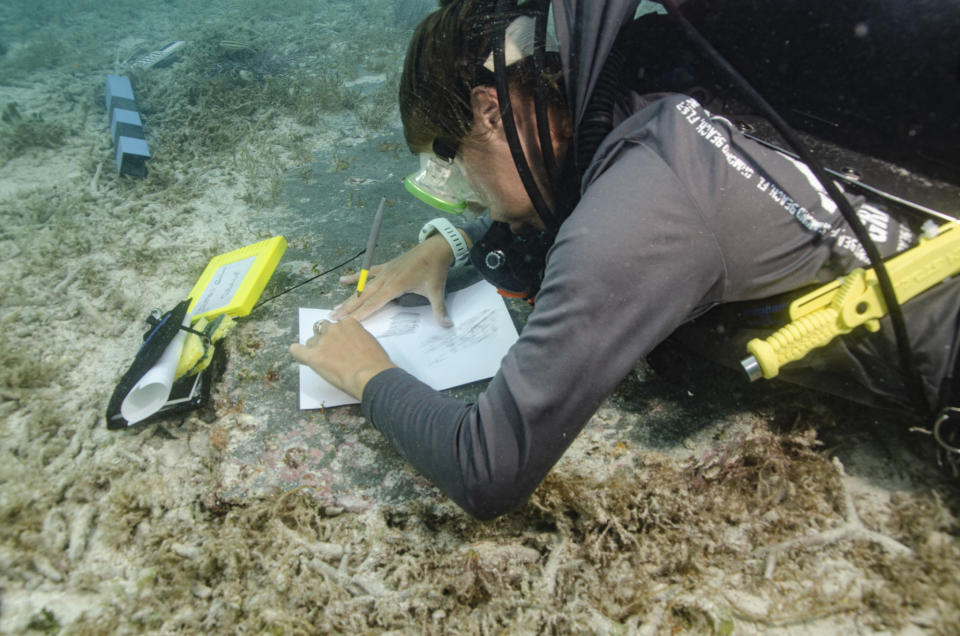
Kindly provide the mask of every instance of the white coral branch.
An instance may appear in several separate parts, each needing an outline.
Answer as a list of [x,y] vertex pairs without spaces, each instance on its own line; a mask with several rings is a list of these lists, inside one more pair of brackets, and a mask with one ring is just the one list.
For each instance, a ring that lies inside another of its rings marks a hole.
[[846,486],[844,467],[838,458],[834,457],[832,461],[840,476],[842,516],[845,522],[837,528],[814,534],[791,539],[759,549],[756,554],[766,554],[765,579],[771,579],[775,568],[777,556],[796,548],[807,548],[830,544],[846,539],[860,539],[876,543],[892,554],[906,555],[914,553],[910,548],[884,534],[868,529],[862,522],[856,510],[852,496]]

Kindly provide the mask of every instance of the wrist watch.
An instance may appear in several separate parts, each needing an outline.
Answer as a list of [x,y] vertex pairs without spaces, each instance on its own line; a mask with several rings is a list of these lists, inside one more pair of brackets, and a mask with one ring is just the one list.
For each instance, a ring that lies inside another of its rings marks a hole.
[[420,231],[419,236],[419,243],[423,242],[435,233],[440,233],[450,246],[453,252],[455,260],[453,266],[459,266],[465,264],[469,259],[469,250],[466,240],[457,228],[447,219],[440,217],[427,222]]

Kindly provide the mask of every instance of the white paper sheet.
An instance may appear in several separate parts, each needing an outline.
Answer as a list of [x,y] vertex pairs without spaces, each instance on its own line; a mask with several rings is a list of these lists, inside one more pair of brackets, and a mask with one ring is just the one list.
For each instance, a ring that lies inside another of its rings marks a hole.
[[[187,332],[180,329],[165,350],[158,362],[146,373],[130,391],[121,404],[121,414],[130,426],[154,414],[162,408],[168,399],[174,381],[174,377],[183,348]],[[183,320],[183,326],[190,326],[191,314],[187,314]]]
[[[391,303],[363,322],[364,327],[380,342],[395,364],[435,389],[440,390],[492,377],[499,369],[501,360],[518,336],[502,298],[489,283],[482,281],[446,297],[447,310],[455,325],[449,328],[441,327],[436,323],[430,306],[404,307]],[[356,399],[332,386],[305,365],[300,365],[300,409],[311,409],[357,403]],[[299,339],[302,344],[313,335],[313,323],[328,317],[332,310],[299,308]]]

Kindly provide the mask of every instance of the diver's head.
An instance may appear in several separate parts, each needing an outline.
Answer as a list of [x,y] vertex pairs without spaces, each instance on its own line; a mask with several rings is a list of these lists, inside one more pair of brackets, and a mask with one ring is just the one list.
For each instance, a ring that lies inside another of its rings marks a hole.
[[[493,139],[485,126],[478,130],[477,93],[493,91],[496,106],[495,78],[492,52],[495,31],[507,24],[505,49],[511,100],[518,115],[526,110],[522,104],[530,103],[539,81],[551,114],[551,124],[569,120],[565,104],[560,61],[554,44],[546,46],[544,72],[538,72],[533,60],[533,20],[527,9],[514,8],[505,14],[496,15],[496,0],[453,0],[444,2],[439,10],[427,16],[416,29],[409,45],[400,82],[399,103],[406,141],[411,151],[421,155],[421,169],[406,179],[407,189],[423,200],[446,211],[457,212],[476,205],[495,207],[489,192],[479,192],[468,161],[463,156],[464,144],[476,145]],[[535,174],[544,172],[536,143],[524,143]],[[535,136],[535,119],[530,130]]]

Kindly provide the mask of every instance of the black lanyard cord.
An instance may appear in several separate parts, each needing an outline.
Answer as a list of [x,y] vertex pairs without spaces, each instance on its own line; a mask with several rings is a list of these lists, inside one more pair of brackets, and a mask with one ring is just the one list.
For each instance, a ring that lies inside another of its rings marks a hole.
[[366,252],[365,248],[355,255],[343,262],[331,268],[297,284],[277,294],[258,303],[251,311],[255,310],[267,303],[304,285],[345,266],[358,258]]

